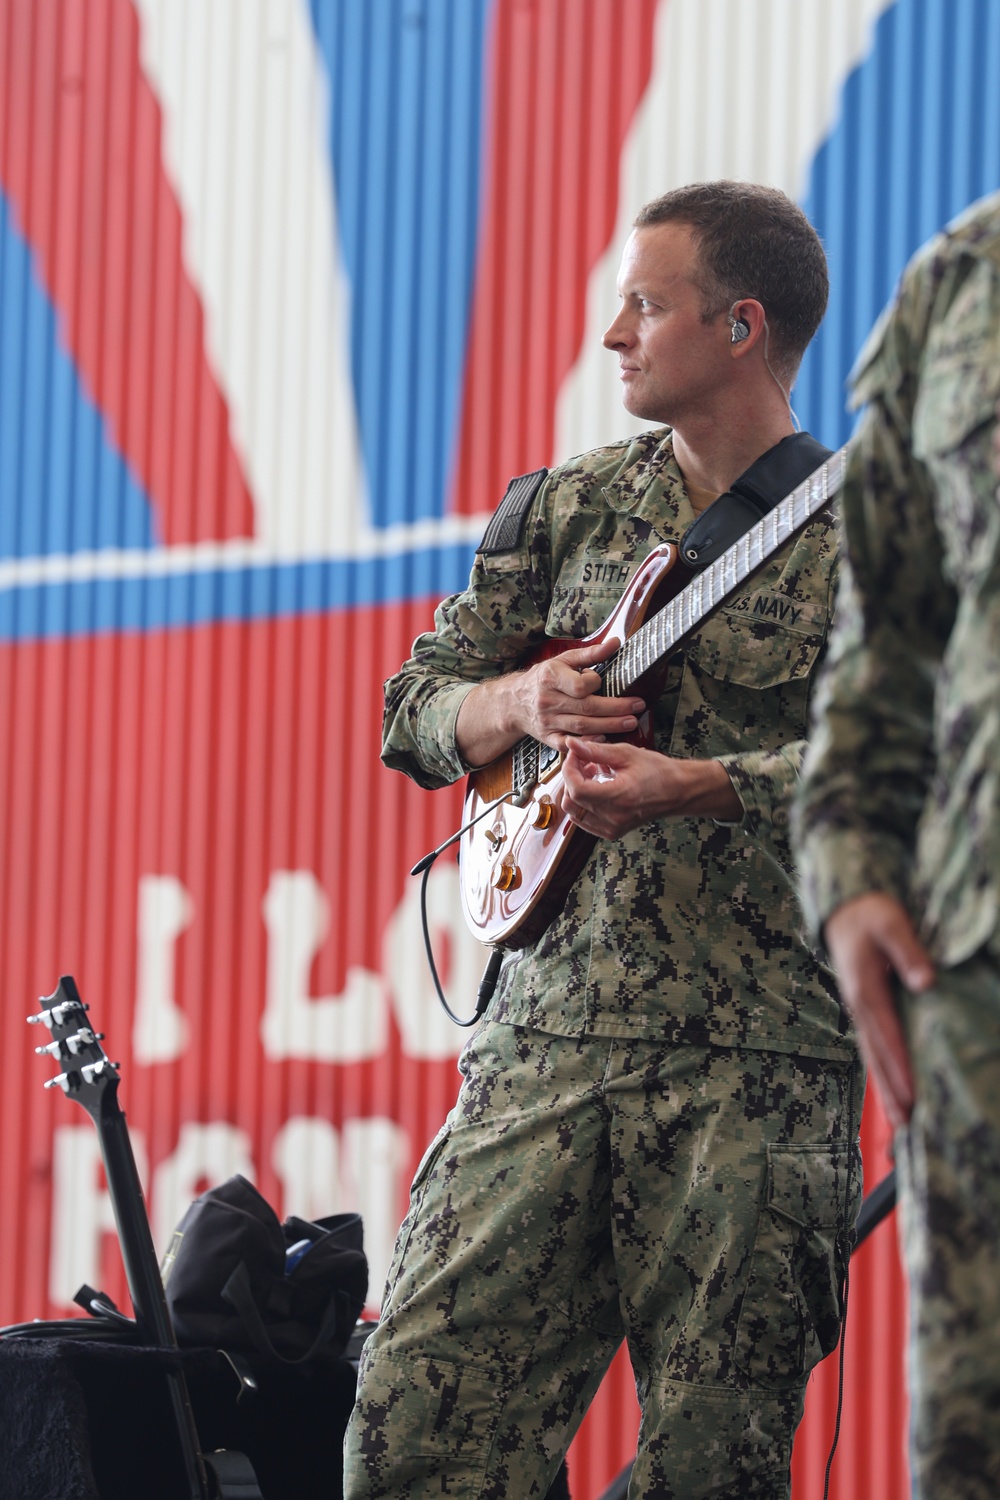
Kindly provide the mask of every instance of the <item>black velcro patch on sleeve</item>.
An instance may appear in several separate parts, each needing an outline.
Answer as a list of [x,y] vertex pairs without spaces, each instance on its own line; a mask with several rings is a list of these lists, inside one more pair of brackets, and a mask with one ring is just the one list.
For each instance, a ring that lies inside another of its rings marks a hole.
[[543,468],[512,479],[499,506],[491,519],[477,551],[479,555],[487,556],[506,553],[514,550],[519,546],[528,510],[535,495],[547,476],[549,470]]

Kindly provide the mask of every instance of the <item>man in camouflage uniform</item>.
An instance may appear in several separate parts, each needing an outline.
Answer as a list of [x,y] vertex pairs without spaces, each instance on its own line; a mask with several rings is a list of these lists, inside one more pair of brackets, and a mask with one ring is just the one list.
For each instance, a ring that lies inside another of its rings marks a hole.
[[826,259],[801,211],[775,191],[726,182],[678,190],[644,209],[623,254],[620,311],[603,342],[619,356],[628,410],[672,425],[571,460],[538,484],[515,486],[483,542],[467,591],[445,602],[386,693],[384,760],[433,788],[493,759],[525,734],[567,750],[567,808],[600,841],[560,914],[534,946],[508,956],[487,1018],[463,1051],[459,1101],[419,1167],[389,1277],[381,1324],[366,1347],[347,1447],[347,1496],[541,1497],[622,1338],[627,1336],[643,1417],[631,1495],[649,1497],[787,1496],[790,1451],[809,1368],[837,1342],[844,1249],[860,1186],[854,1138],[862,1095],[853,1045],[829,977],[800,939],[786,840],[787,805],[801,757],[811,677],[827,633],[835,555],[831,517],[826,510],[705,622],[671,667],[653,713],[656,751],[585,738],[635,729],[642,700],[597,696],[599,648],[587,645],[521,672],[517,665],[544,637],[582,637],[600,626],[653,545],[677,537],[759,456],[792,431],[786,389],[826,305]]
[[1000,710],[1000,512],[990,454],[1000,382],[1000,195],[977,204],[911,261],[896,301],[861,355],[853,381],[856,401],[867,404],[852,455],[844,501],[847,562],[841,579],[839,615],[799,809],[804,891],[813,930],[823,931],[897,1137],[905,1255],[911,1291],[913,1473],[924,1500],[994,1500],[1000,1492]]

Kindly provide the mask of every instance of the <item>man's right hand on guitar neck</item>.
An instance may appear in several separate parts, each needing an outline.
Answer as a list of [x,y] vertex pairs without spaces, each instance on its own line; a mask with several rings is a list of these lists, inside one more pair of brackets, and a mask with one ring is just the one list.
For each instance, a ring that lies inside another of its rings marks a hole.
[[634,732],[646,704],[639,697],[613,698],[599,695],[601,675],[587,669],[612,656],[621,644],[616,637],[599,643],[578,647],[524,669],[478,684],[462,702],[456,725],[456,744],[469,767],[486,766],[526,735],[562,751],[569,736],[599,737]]

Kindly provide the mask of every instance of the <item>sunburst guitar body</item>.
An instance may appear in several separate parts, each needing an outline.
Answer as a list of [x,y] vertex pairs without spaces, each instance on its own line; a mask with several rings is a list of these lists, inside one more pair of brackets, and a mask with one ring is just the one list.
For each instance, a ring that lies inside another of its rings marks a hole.
[[[462,822],[471,825],[460,841],[461,887],[465,917],[473,933],[486,943],[519,949],[536,941],[565,903],[567,893],[590,857],[596,839],[573,825],[559,807],[563,755],[558,751],[527,736],[490,764],[470,773]],[[612,613],[597,631],[582,639],[548,640],[522,664],[528,666],[570,650],[616,638],[625,643],[682,588],[691,575],[680,561],[672,543],[656,547],[639,567]],[[627,690],[650,702],[658,695],[666,662],[660,660],[628,684]],[[640,744],[652,744],[651,718],[648,708],[634,733],[616,737]],[[599,692],[614,692],[606,677]],[[494,811],[480,817],[492,803]]]

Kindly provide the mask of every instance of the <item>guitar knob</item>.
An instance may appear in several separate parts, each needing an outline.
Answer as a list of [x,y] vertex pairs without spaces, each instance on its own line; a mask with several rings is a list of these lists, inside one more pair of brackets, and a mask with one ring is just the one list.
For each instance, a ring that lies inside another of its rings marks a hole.
[[543,830],[548,827],[551,822],[554,809],[554,805],[550,797],[544,796],[536,801],[531,825],[536,829]]
[[504,861],[495,866],[490,877],[490,884],[499,891],[507,891],[516,887],[519,883],[519,870],[517,865],[511,861]]

